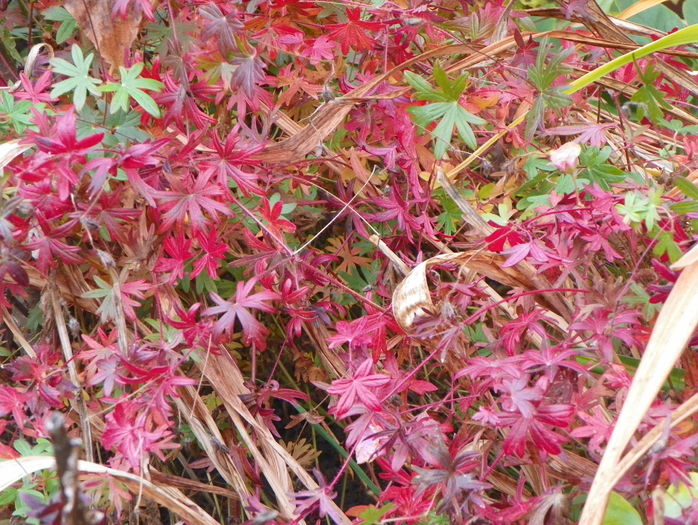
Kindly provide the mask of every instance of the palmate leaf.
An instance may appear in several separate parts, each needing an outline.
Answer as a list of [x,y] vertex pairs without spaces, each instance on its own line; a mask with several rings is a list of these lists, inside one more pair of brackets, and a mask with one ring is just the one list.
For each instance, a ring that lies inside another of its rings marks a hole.
[[135,100],[138,105],[151,115],[157,118],[160,118],[160,112],[156,103],[151,96],[147,94],[144,90],[155,91],[161,91],[164,87],[162,83],[153,79],[139,77],[145,65],[141,62],[135,64],[130,68],[119,67],[121,79],[120,83],[110,83],[99,88],[103,92],[115,92],[110,105],[110,113],[114,114],[120,109],[126,112],[129,110],[129,98]]
[[78,28],[77,22],[69,12],[64,7],[52,7],[43,12],[44,19],[61,23],[56,33],[56,43],[61,44],[69,40]]
[[73,91],[73,102],[77,111],[81,110],[85,103],[88,90],[94,97],[101,97],[98,87],[101,81],[90,76],[89,72],[92,61],[95,56],[91,53],[85,58],[82,51],[77,45],[73,45],[71,49],[71,53],[73,64],[61,58],[54,58],[50,62],[55,72],[68,77],[68,78],[55,84],[51,92],[51,97],[57,97],[69,92]]
[[425,129],[434,122],[440,121],[432,133],[436,142],[435,149],[435,156],[438,160],[443,156],[450,145],[454,127],[457,129],[459,137],[468,146],[474,150],[477,146],[476,139],[469,124],[481,125],[487,123],[483,119],[472,114],[460,105],[459,99],[467,84],[467,76],[463,75],[452,82],[440,66],[436,65],[434,69],[434,78],[439,89],[434,88],[422,78],[415,74],[408,72],[404,73],[406,80],[415,90],[415,98],[419,100],[425,100],[434,102],[423,106],[413,107],[408,110],[416,124]]
[[0,129],[7,124],[11,124],[17,133],[22,133],[25,129],[31,125],[31,112],[32,102],[27,100],[16,101],[12,94],[3,91],[0,95]]
[[457,128],[460,137],[466,145],[473,149],[477,147],[476,139],[469,124],[481,125],[487,122],[465,110],[457,101],[450,102],[439,102],[419,107],[412,108],[408,110],[417,124],[425,128],[431,123],[440,119],[439,125],[431,132],[436,141],[435,156],[439,160],[449,148],[454,127]]

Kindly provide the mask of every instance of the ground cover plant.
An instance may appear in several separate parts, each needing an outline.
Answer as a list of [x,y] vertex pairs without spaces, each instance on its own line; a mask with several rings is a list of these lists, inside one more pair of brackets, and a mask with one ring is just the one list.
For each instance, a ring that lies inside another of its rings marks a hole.
[[[672,265],[693,245],[698,216],[697,50],[685,42],[632,60],[582,86],[572,82],[616,57],[698,21],[693,4],[576,0],[556,2],[375,0],[366,2],[141,0],[0,1],[0,168],[0,458],[0,519],[5,523],[250,523],[562,524],[579,522],[589,489],[660,312],[681,272]],[[696,523],[696,419],[683,407],[697,393],[696,339],[676,362],[642,419],[632,445],[653,428],[657,438],[615,484],[604,523]]]

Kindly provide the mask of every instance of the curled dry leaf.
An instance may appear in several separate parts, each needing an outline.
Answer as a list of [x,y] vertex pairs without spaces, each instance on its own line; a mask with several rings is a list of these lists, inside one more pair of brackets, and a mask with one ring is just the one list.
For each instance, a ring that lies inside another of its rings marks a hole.
[[16,157],[31,147],[30,145],[22,144],[20,140],[16,139],[0,144],[0,169],[4,168],[8,164]]
[[[503,267],[505,260],[503,256],[482,250],[439,255],[431,258],[415,267],[396,288],[393,295],[393,315],[403,329],[407,330],[411,327],[417,317],[435,310],[431,297],[426,277],[426,272],[429,267],[449,262],[457,263],[484,276],[511,287],[517,287],[531,290],[535,288],[532,280],[516,267]],[[553,310],[542,295],[536,298],[548,309]]]

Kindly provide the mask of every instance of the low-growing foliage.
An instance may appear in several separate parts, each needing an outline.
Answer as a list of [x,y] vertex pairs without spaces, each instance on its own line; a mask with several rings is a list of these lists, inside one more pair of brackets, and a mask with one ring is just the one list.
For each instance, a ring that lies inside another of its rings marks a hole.
[[[698,151],[693,26],[672,36],[636,24],[619,27],[590,0],[566,0],[544,8],[533,2],[382,1],[341,3],[304,1],[33,1],[9,0],[0,26],[0,292],[0,457],[17,461],[50,453],[48,416],[61,411],[70,437],[81,439],[82,457],[167,488],[148,503],[122,477],[82,477],[78,496],[105,523],[176,523],[177,501],[198,512],[202,523],[292,524],[575,523],[659,311],[678,275],[669,268],[696,240]],[[693,419],[663,432],[661,443],[624,477],[611,498],[606,523],[638,523],[665,516],[658,502],[693,486],[697,436]],[[72,523],[64,483],[51,473],[27,476],[0,493],[0,516],[35,523]],[[641,432],[665,423],[674,408],[695,393],[698,362],[689,350],[642,421]],[[664,521],[688,523],[695,515],[695,496],[685,496]],[[412,269],[425,275],[422,289],[394,294]],[[656,39],[633,58],[610,59]]]

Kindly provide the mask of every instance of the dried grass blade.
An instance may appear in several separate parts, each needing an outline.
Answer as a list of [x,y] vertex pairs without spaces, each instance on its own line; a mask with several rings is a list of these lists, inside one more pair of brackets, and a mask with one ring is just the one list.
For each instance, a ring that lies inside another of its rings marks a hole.
[[[598,47],[623,50],[634,50],[639,48],[640,44],[625,42],[619,42],[591,37],[583,34],[571,33],[560,31],[552,31],[548,36],[551,38],[593,46]],[[690,58],[698,58],[698,53],[687,51],[672,49],[667,49],[662,52],[667,55],[680,56]],[[661,32],[659,36],[663,35]]]
[[180,413],[186,420],[200,445],[205,452],[207,457],[216,468],[224,480],[233,487],[239,498],[244,500],[251,495],[244,479],[244,475],[238,471],[229,454],[221,450],[225,445],[224,439],[220,432],[216,423],[193,386],[179,389],[180,397],[175,399]]
[[[165,485],[157,486],[148,480],[135,474],[106,467],[102,465],[86,461],[78,461],[78,470],[82,473],[104,475],[110,476],[125,484],[133,493],[140,493],[176,514],[193,525],[221,525],[215,520],[199,506],[176,489]],[[55,469],[55,461],[54,457],[38,456],[27,456],[17,459],[0,462],[0,492],[28,475],[41,470]]]
[[31,145],[21,144],[19,139],[18,139],[0,143],[0,169],[4,168],[8,164],[16,157],[31,147]]
[[484,237],[492,233],[495,230],[482,218],[456,189],[446,175],[441,167],[437,167],[437,181],[443,188],[448,195],[456,204],[461,211],[463,219],[479,236]]
[[[612,481],[614,485],[619,482],[622,478],[635,463],[644,456],[661,437],[664,425],[658,424],[640,439],[638,443],[626,454],[618,464],[615,470]],[[670,425],[671,429],[675,427],[698,411],[698,393],[692,396],[678,407],[672,411]]]
[[[222,400],[233,422],[235,428],[256,463],[273,489],[280,512],[287,517],[294,516],[295,506],[288,497],[292,486],[288,471],[293,472],[304,485],[311,490],[319,487],[303,468],[274,438],[268,428],[258,421],[240,399],[240,395],[250,393],[244,384],[243,377],[237,366],[223,348],[220,355],[211,355],[202,371]],[[248,425],[253,430],[257,441],[254,440],[248,431]],[[344,516],[342,510],[336,507],[337,512]],[[346,525],[351,521],[346,518]]]
[[[698,324],[698,264],[694,263],[685,268],[681,274],[661,311],[653,330],[647,347],[636,373],[591,487],[580,521],[580,525],[601,525],[610,493],[616,480],[615,475],[620,458],[634,433],[681,354]],[[698,248],[694,248],[686,255],[691,257]]]
[[86,456],[88,461],[93,461],[94,457],[94,449],[90,422],[91,418],[85,402],[84,392],[81,382],[79,378],[68,331],[56,288],[50,283],[46,290],[46,292],[50,298],[51,307],[53,311],[54,320],[71,382],[78,391],[75,401],[74,407],[78,413],[80,419],[80,423]]
[[12,317],[8,311],[3,306],[2,311],[3,321],[12,333],[15,340],[22,348],[29,357],[33,358],[37,357],[36,353],[31,345],[24,336]]

